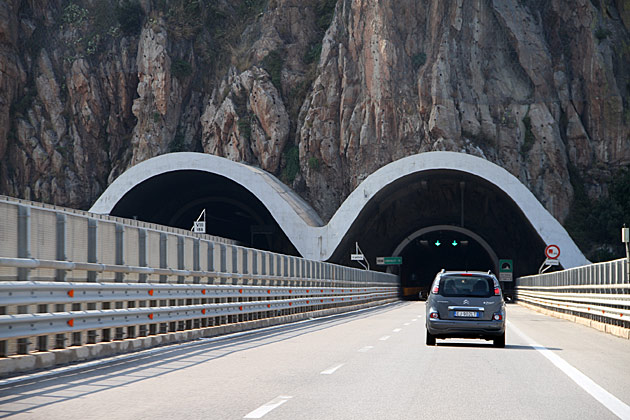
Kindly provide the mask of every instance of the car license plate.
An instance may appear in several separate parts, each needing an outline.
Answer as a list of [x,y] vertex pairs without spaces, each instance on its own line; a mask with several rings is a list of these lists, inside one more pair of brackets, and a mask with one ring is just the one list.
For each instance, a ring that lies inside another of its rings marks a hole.
[[455,311],[454,314],[455,317],[459,317],[476,318],[478,317],[478,312],[472,311]]

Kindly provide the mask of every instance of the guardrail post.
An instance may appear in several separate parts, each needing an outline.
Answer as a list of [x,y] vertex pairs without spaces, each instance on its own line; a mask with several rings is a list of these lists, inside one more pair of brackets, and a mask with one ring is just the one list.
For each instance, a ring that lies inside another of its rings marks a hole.
[[[231,262],[232,260],[231,269],[231,273],[235,274],[239,272],[238,267],[238,248],[235,246],[231,246]],[[233,276],[232,280],[232,284],[237,284],[237,278]]]
[[[147,231],[144,229],[138,229],[139,245],[139,267],[147,267]],[[139,274],[139,283],[146,283],[148,275],[146,274]]]
[[[98,221],[95,219],[88,219],[88,263],[98,263],[97,257],[98,233]],[[97,273],[94,271],[88,271],[87,278],[88,282],[96,282],[97,278]]]
[[[227,273],[227,246],[224,244],[220,244],[220,272],[223,273]],[[227,280],[225,277],[221,277],[220,283],[222,284],[226,284]]]
[[[125,229],[124,226],[120,224],[115,224],[115,257],[116,265],[121,265],[121,266],[125,264],[124,257],[124,233]],[[115,282],[123,282],[125,277],[125,273],[120,273],[116,272],[115,275]]]
[[[212,242],[208,242],[207,259],[207,269],[210,273],[211,272],[215,271],[214,262],[214,243]],[[214,278],[212,279],[208,279],[208,281],[212,280],[211,283],[214,283]]]
[[[165,233],[160,233],[159,257],[160,268],[167,268],[167,245],[168,235]],[[167,275],[159,275],[159,283],[167,283]]]
[[[193,241],[193,270],[196,271],[200,271],[201,267],[200,266],[200,241],[197,237]],[[193,276],[193,283],[195,284],[199,284],[200,282],[200,277],[198,276]]]
[[[182,271],[185,267],[184,243],[184,238],[178,235],[177,240],[177,268]],[[184,283],[186,277],[182,276],[177,276],[177,283]]]
[[[31,211],[29,207],[18,205],[18,212],[18,258],[31,258],[31,248],[30,244],[31,236]],[[29,273],[30,269],[26,268],[18,268],[17,272],[18,274],[18,280],[23,281],[29,281]]]
[[[66,249],[67,235],[66,231],[67,221],[67,215],[60,213],[56,213],[56,256],[57,260],[62,261],[66,261],[67,259]],[[59,269],[56,270],[55,281],[66,281],[67,272],[66,270]]]

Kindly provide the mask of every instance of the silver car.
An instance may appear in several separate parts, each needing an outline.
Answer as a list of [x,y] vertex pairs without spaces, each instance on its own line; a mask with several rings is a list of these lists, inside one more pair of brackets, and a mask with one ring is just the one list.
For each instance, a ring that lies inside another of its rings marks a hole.
[[494,275],[489,272],[447,272],[443,270],[437,274],[430,291],[426,304],[426,344],[431,346],[436,344],[436,338],[477,338],[492,340],[495,347],[505,347],[505,304],[499,282]]

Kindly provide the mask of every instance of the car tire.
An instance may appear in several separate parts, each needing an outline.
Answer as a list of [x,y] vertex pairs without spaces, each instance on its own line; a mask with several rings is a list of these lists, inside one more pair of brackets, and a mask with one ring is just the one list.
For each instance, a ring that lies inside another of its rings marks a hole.
[[494,338],[493,342],[493,346],[497,348],[504,348],[505,346],[505,334],[504,332],[501,336]]
[[426,332],[426,345],[429,346],[435,346],[436,344],[436,339],[434,335],[430,334],[428,330]]

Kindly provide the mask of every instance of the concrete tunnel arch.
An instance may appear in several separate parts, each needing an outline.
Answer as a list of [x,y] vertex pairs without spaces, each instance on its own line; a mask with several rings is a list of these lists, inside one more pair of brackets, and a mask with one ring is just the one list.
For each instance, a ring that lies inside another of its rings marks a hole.
[[518,179],[501,167],[484,159],[463,153],[451,152],[428,152],[409,156],[386,165],[368,176],[345,200],[327,224],[323,223],[318,214],[302,199],[274,176],[260,169],[208,154],[188,152],[161,155],[140,163],[127,170],[110,185],[89,211],[100,214],[109,214],[118,202],[135,187],[159,175],[175,171],[188,170],[200,171],[220,175],[240,185],[258,198],[267,209],[299,253],[305,258],[315,260],[329,260],[337,250],[362,210],[386,187],[409,175],[433,171],[451,171],[465,173],[484,180],[501,191],[516,204],[544,244],[557,244],[562,250],[562,264],[565,268],[587,265],[588,261],[562,226]]

